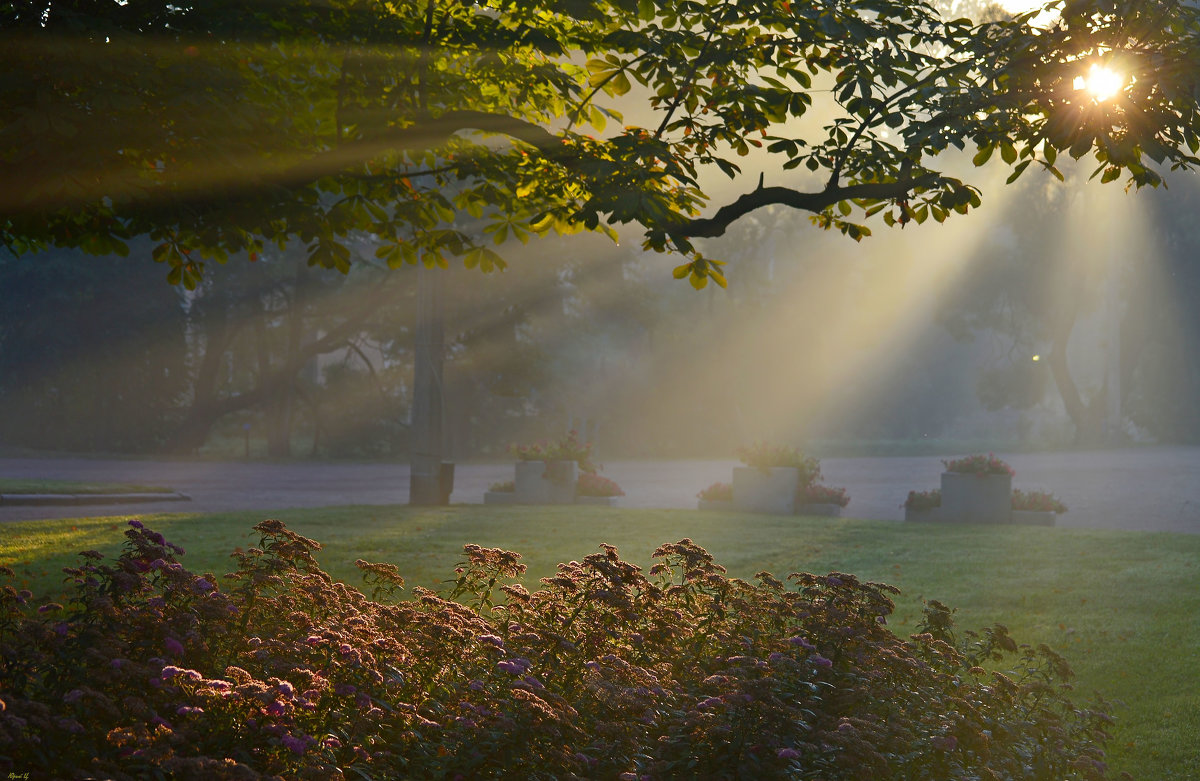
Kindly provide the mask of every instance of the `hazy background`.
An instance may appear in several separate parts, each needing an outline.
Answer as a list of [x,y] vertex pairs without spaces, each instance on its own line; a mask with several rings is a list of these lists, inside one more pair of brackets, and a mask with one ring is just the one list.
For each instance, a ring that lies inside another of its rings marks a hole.
[[[971,172],[984,190],[984,208],[948,221],[890,229],[872,222],[876,234],[860,243],[812,227],[803,214],[785,210],[757,212],[703,248],[707,255],[728,261],[729,289],[696,290],[670,276],[677,259],[641,251],[639,236],[629,231],[618,244],[592,234],[503,245],[511,269],[490,275],[454,267],[447,274],[445,394],[450,453],[458,459],[499,457],[508,444],[583,429],[605,457],[728,456],[737,445],[761,438],[822,452],[906,452],[922,442],[1015,449],[1200,440],[1200,337],[1197,208],[1200,198],[1193,178],[1170,180],[1170,190],[1128,194],[1116,186],[1082,185],[1086,172],[1069,172],[1066,185],[1032,170],[1014,186],[1000,186],[1001,169]],[[18,259],[0,256],[0,440],[6,447],[72,451],[243,454],[248,436],[253,456],[406,457],[411,395],[415,270],[377,268],[369,238],[362,237],[359,263],[349,275],[306,267],[303,248],[211,266],[202,288],[190,294],[167,285],[146,244],[124,259],[55,252]],[[1106,369],[1119,352],[1121,431],[1103,430]],[[1057,345],[1065,344],[1075,415],[1050,365]]]

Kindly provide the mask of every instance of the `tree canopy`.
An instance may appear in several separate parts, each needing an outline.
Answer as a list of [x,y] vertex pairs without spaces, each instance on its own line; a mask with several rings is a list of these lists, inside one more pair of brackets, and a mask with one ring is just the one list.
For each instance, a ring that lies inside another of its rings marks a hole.
[[[0,242],[16,255],[54,245],[123,254],[131,237],[149,234],[172,282],[195,286],[206,262],[245,252],[254,261],[265,243],[304,242],[312,264],[347,269],[368,234],[377,257],[388,264],[461,262],[487,271],[505,265],[493,247],[508,238],[634,223],[650,249],[684,253],[677,277],[724,284],[719,262],[702,256],[693,240],[721,235],[736,219],[776,203],[809,213],[817,224],[861,239],[874,215],[890,225],[963,213],[980,204],[980,190],[950,171],[942,152],[966,148],[979,166],[996,156],[1018,177],[1031,165],[1054,173],[1057,156],[1092,157],[1101,179],[1157,186],[1164,167],[1189,169],[1199,163],[1200,11],[1177,0],[1055,0],[1042,11],[981,23],[944,19],[931,5],[911,0],[565,0],[395,0],[334,0],[84,3],[61,0],[30,0],[0,4]],[[1079,87],[1078,78],[1100,63],[1123,75],[1116,94],[1102,101]],[[710,169],[740,182],[740,195],[713,202]]]

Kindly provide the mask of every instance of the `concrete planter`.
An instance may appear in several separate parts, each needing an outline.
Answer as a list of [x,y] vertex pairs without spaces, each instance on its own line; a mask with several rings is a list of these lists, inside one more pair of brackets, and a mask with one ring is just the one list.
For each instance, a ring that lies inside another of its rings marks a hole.
[[1024,525],[1051,526],[1055,525],[1056,515],[1053,511],[1044,511],[1012,510],[1011,515],[1011,523],[1015,524]]
[[799,470],[794,467],[774,467],[763,469],[748,467],[734,467],[733,472],[733,504],[735,509],[743,511],[792,515],[799,482]]
[[919,523],[936,523],[941,522],[942,518],[941,513],[942,507],[936,507],[921,509],[906,508],[905,509],[905,521]]
[[710,511],[723,511],[732,512],[735,506],[731,500],[710,500],[700,499],[698,502],[698,509]]
[[578,464],[574,461],[518,461],[515,465],[515,477],[514,504],[573,504],[575,500],[576,483],[578,476]]
[[618,506],[618,501],[619,497],[613,496],[606,497],[594,496],[576,496],[575,500],[575,504],[580,505],[590,505],[597,506],[614,507]]
[[808,503],[795,506],[795,512],[798,515],[811,516],[836,517],[840,517],[843,508],[840,505],[831,503]]
[[1011,513],[1012,479],[1011,475],[982,475],[948,472],[941,474],[942,518],[948,522],[983,524],[1007,524],[1012,522]]

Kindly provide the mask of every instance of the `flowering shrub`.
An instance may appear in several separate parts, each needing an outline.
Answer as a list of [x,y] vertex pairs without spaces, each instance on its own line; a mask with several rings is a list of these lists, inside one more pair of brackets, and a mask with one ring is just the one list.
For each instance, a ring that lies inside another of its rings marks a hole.
[[999,624],[980,633],[955,631],[949,608],[930,601],[920,633],[903,640],[886,627],[897,589],[842,574],[789,576],[790,586],[763,571],[751,582],[729,578],[704,550],[688,540],[659,547],[649,573],[621,560],[613,546],[560,567],[535,593],[512,581],[525,572],[518,554],[469,544],[446,596],[415,587],[408,601],[397,601],[403,582],[394,566],[359,561],[367,593],[331,579],[312,558],[320,546],[272,520],[259,523],[260,546],[235,554],[237,569],[223,581],[189,572],[176,561],[182,551],[134,521],[121,557],[109,563],[92,550],[68,574],[76,591],[69,605],[39,604],[30,592],[0,587],[0,771],[56,778],[324,779],[459,778],[701,778],[1106,779],[1103,749],[1109,720],[1103,705],[1077,706],[1068,700],[1069,665],[1047,646],[1019,646]]
[[951,460],[942,460],[947,472],[973,474],[981,476],[992,475],[1003,475],[1014,476],[1015,472],[1008,464],[998,458],[994,454],[990,453],[986,456],[978,454]]
[[765,443],[754,443],[753,445],[739,447],[735,452],[739,459],[748,466],[764,470],[774,467],[793,467],[798,468],[800,485],[805,486],[812,484],[821,477],[819,460],[813,457],[806,456],[795,448],[769,445]]
[[533,461],[551,461],[555,460],[576,461],[581,472],[594,473],[598,471],[598,467],[591,459],[593,444],[589,442],[585,443],[579,441],[577,431],[573,430],[561,439],[555,442],[540,441],[530,445],[510,445],[509,450],[518,460]]
[[715,482],[697,494],[698,498],[705,501],[732,501],[732,483]]
[[921,510],[933,509],[941,506],[941,491],[938,489],[922,492],[910,491],[905,502],[902,506],[904,509]]
[[1039,511],[1059,513],[1067,513],[1067,507],[1051,493],[1039,491],[1024,492],[1014,489],[1012,493],[1012,509],[1023,511]]
[[494,492],[515,492],[515,481],[511,480],[503,481],[492,483],[489,487],[489,491]]
[[615,481],[605,478],[593,473],[581,473],[577,481],[576,492],[578,496],[610,497],[625,496],[624,492]]
[[797,492],[796,505],[811,504],[834,504],[844,508],[850,500],[845,488],[834,488],[820,484],[804,486]]

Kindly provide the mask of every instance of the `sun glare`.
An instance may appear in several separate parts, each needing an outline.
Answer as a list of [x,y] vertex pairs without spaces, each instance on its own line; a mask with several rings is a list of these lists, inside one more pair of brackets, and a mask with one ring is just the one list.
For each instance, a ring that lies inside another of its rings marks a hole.
[[1125,86],[1125,79],[1123,75],[1112,69],[1093,63],[1086,76],[1076,76],[1073,85],[1076,90],[1086,90],[1098,102],[1103,102],[1118,93]]

